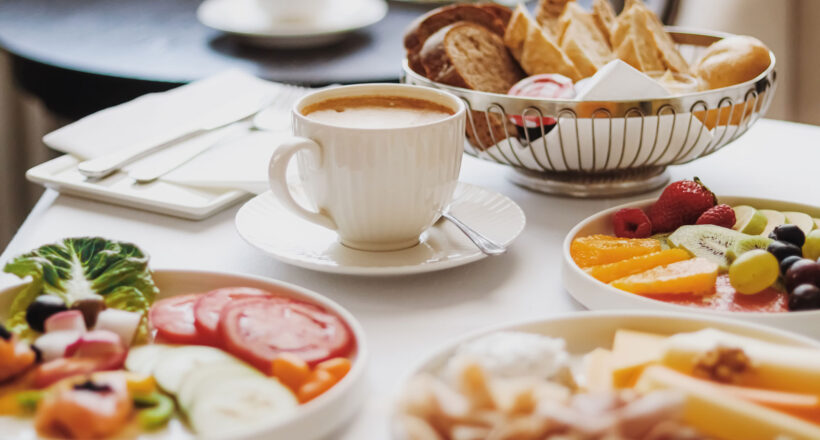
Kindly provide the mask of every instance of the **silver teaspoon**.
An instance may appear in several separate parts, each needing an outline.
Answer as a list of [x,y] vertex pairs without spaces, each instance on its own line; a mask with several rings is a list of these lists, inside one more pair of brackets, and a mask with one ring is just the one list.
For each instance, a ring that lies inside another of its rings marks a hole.
[[442,211],[441,216],[452,223],[468,237],[479,249],[484,255],[493,256],[500,255],[506,252],[506,248],[496,243],[473,229],[455,217],[447,211]]

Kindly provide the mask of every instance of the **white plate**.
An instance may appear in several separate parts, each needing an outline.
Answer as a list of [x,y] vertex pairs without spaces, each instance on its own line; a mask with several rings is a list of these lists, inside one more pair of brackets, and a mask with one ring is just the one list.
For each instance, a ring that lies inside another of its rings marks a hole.
[[[256,432],[243,434],[230,440],[249,439],[316,439],[329,434],[350,418],[361,405],[366,397],[366,385],[365,368],[368,356],[366,340],[362,326],[349,312],[333,301],[319,294],[295,285],[263,277],[210,271],[160,269],[152,272],[153,278],[160,291],[158,299],[192,293],[205,292],[222,287],[241,286],[268,290],[319,305],[342,318],[348,325],[356,341],[356,349],[351,370],[340,382],[319,397],[301,406],[294,416]],[[8,435],[10,429],[27,428],[29,436],[19,435],[12,438],[33,438],[33,420],[0,416],[0,431]],[[28,282],[24,282],[0,290],[0,321],[5,321],[13,297]],[[189,433],[177,434],[159,431],[138,438],[162,439],[191,438]],[[179,430],[182,425],[177,422],[165,430],[170,431]]]
[[77,171],[77,164],[81,161],[69,155],[64,155],[29,169],[26,174],[28,180],[56,190],[60,192],[109,203],[195,220],[207,218],[246,197],[247,193],[239,190],[212,188],[196,188],[160,181],[138,185],[123,172],[119,172],[98,181],[90,182]]
[[[698,316],[691,314],[663,312],[643,312],[639,311],[609,312],[580,312],[548,319],[520,322],[477,331],[446,343],[427,356],[412,370],[408,379],[419,373],[438,374],[458,346],[465,342],[495,331],[508,330],[529,332],[564,339],[570,354],[581,355],[599,347],[610,348],[617,328],[625,328],[640,331],[668,334],[697,331],[709,327],[770,342],[794,346],[820,348],[820,342],[803,336],[764,326],[717,317]],[[394,418],[392,428],[393,438],[405,440],[404,431]],[[394,407],[394,415],[399,410]]]
[[[590,276],[574,263],[570,254],[570,244],[574,238],[595,234],[613,234],[612,217],[616,211],[625,208],[648,208],[656,199],[649,199],[619,206],[600,212],[584,220],[571,230],[566,237],[563,244],[563,262],[562,273],[564,285],[570,295],[590,310],[615,309],[648,309],[674,311],[686,311],[701,314],[739,319],[778,327],[820,339],[820,310],[779,313],[751,312],[733,312],[719,311],[683,306],[652,299],[617,289]],[[801,204],[765,199],[743,197],[719,196],[719,202],[735,206],[743,204],[752,206],[758,209],[767,209],[804,212],[814,217],[820,217],[820,208]]]
[[[421,236],[420,244],[408,249],[386,252],[370,252],[351,249],[339,244],[335,232],[303,220],[281,206],[271,192],[266,192],[250,200],[241,207],[236,216],[236,226],[239,233],[248,243],[275,258],[290,264],[319,271],[357,275],[397,275],[428,272],[455,267],[475,261],[486,257],[458,229],[444,220],[440,220]],[[507,246],[522,232],[526,222],[524,214],[520,207],[507,197],[493,191],[469,184],[459,183],[450,210],[452,214],[482,234],[502,245]],[[300,188],[293,187],[297,194]]]
[[257,5],[256,0],[205,0],[197,9],[197,17],[202,24],[217,30],[239,36],[251,43],[268,47],[291,48],[306,48],[330,44],[343,38],[346,34],[373,24],[383,19],[387,12],[387,3],[383,0],[329,0],[325,8],[315,14],[314,20],[309,22],[280,22],[269,16]]

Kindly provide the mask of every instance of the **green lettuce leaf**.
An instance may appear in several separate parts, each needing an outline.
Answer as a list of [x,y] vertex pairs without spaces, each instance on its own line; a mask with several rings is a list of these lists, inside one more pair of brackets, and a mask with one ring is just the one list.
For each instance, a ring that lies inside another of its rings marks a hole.
[[15,297],[11,305],[7,326],[16,333],[31,333],[25,318],[26,310],[38,295],[47,294],[59,296],[70,306],[78,300],[101,295],[108,307],[143,313],[143,319],[138,335],[139,340],[147,337],[147,313],[158,292],[148,268],[149,257],[133,244],[113,241],[98,237],[66,238],[60,243],[46,245],[17,257],[6,264],[4,271],[23,278],[30,276],[33,281]]

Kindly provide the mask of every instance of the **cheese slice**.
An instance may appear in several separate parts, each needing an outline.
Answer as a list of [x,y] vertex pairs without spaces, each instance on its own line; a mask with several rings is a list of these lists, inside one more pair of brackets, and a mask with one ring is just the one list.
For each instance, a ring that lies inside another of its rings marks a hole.
[[679,334],[669,337],[662,345],[660,364],[691,375],[699,361],[705,353],[720,348],[740,348],[750,360],[749,368],[735,377],[734,383],[738,385],[820,395],[820,350],[816,349],[787,346],[766,342],[756,339],[740,336],[714,329],[705,329],[697,332]]
[[662,335],[624,329],[618,329],[614,338],[611,360],[612,376],[612,385],[618,388],[631,387],[638,378],[646,366],[659,360],[663,344],[667,337]]
[[655,365],[647,368],[641,376],[636,386],[639,391],[649,391],[661,389],[671,389],[680,392],[685,398],[683,419],[686,423],[705,435],[721,439],[765,440],[780,439],[801,440],[820,439],[820,426],[775,410],[770,409],[718,391],[707,382],[690,377],[665,367]]
[[592,392],[600,392],[611,391],[613,387],[612,378],[612,351],[601,348],[597,348],[584,356],[582,361],[583,381],[581,386],[584,390]]

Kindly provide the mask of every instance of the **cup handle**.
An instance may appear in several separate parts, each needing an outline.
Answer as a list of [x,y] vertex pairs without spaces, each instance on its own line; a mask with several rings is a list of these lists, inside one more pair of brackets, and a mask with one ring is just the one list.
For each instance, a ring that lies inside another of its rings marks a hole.
[[279,145],[270,160],[268,177],[270,186],[277,199],[289,210],[300,217],[306,220],[332,230],[336,230],[337,226],[334,220],[328,215],[322,212],[313,212],[306,209],[294,200],[287,183],[287,168],[294,155],[301,150],[309,151],[321,160],[321,148],[319,144],[310,139],[299,137],[291,137]]

